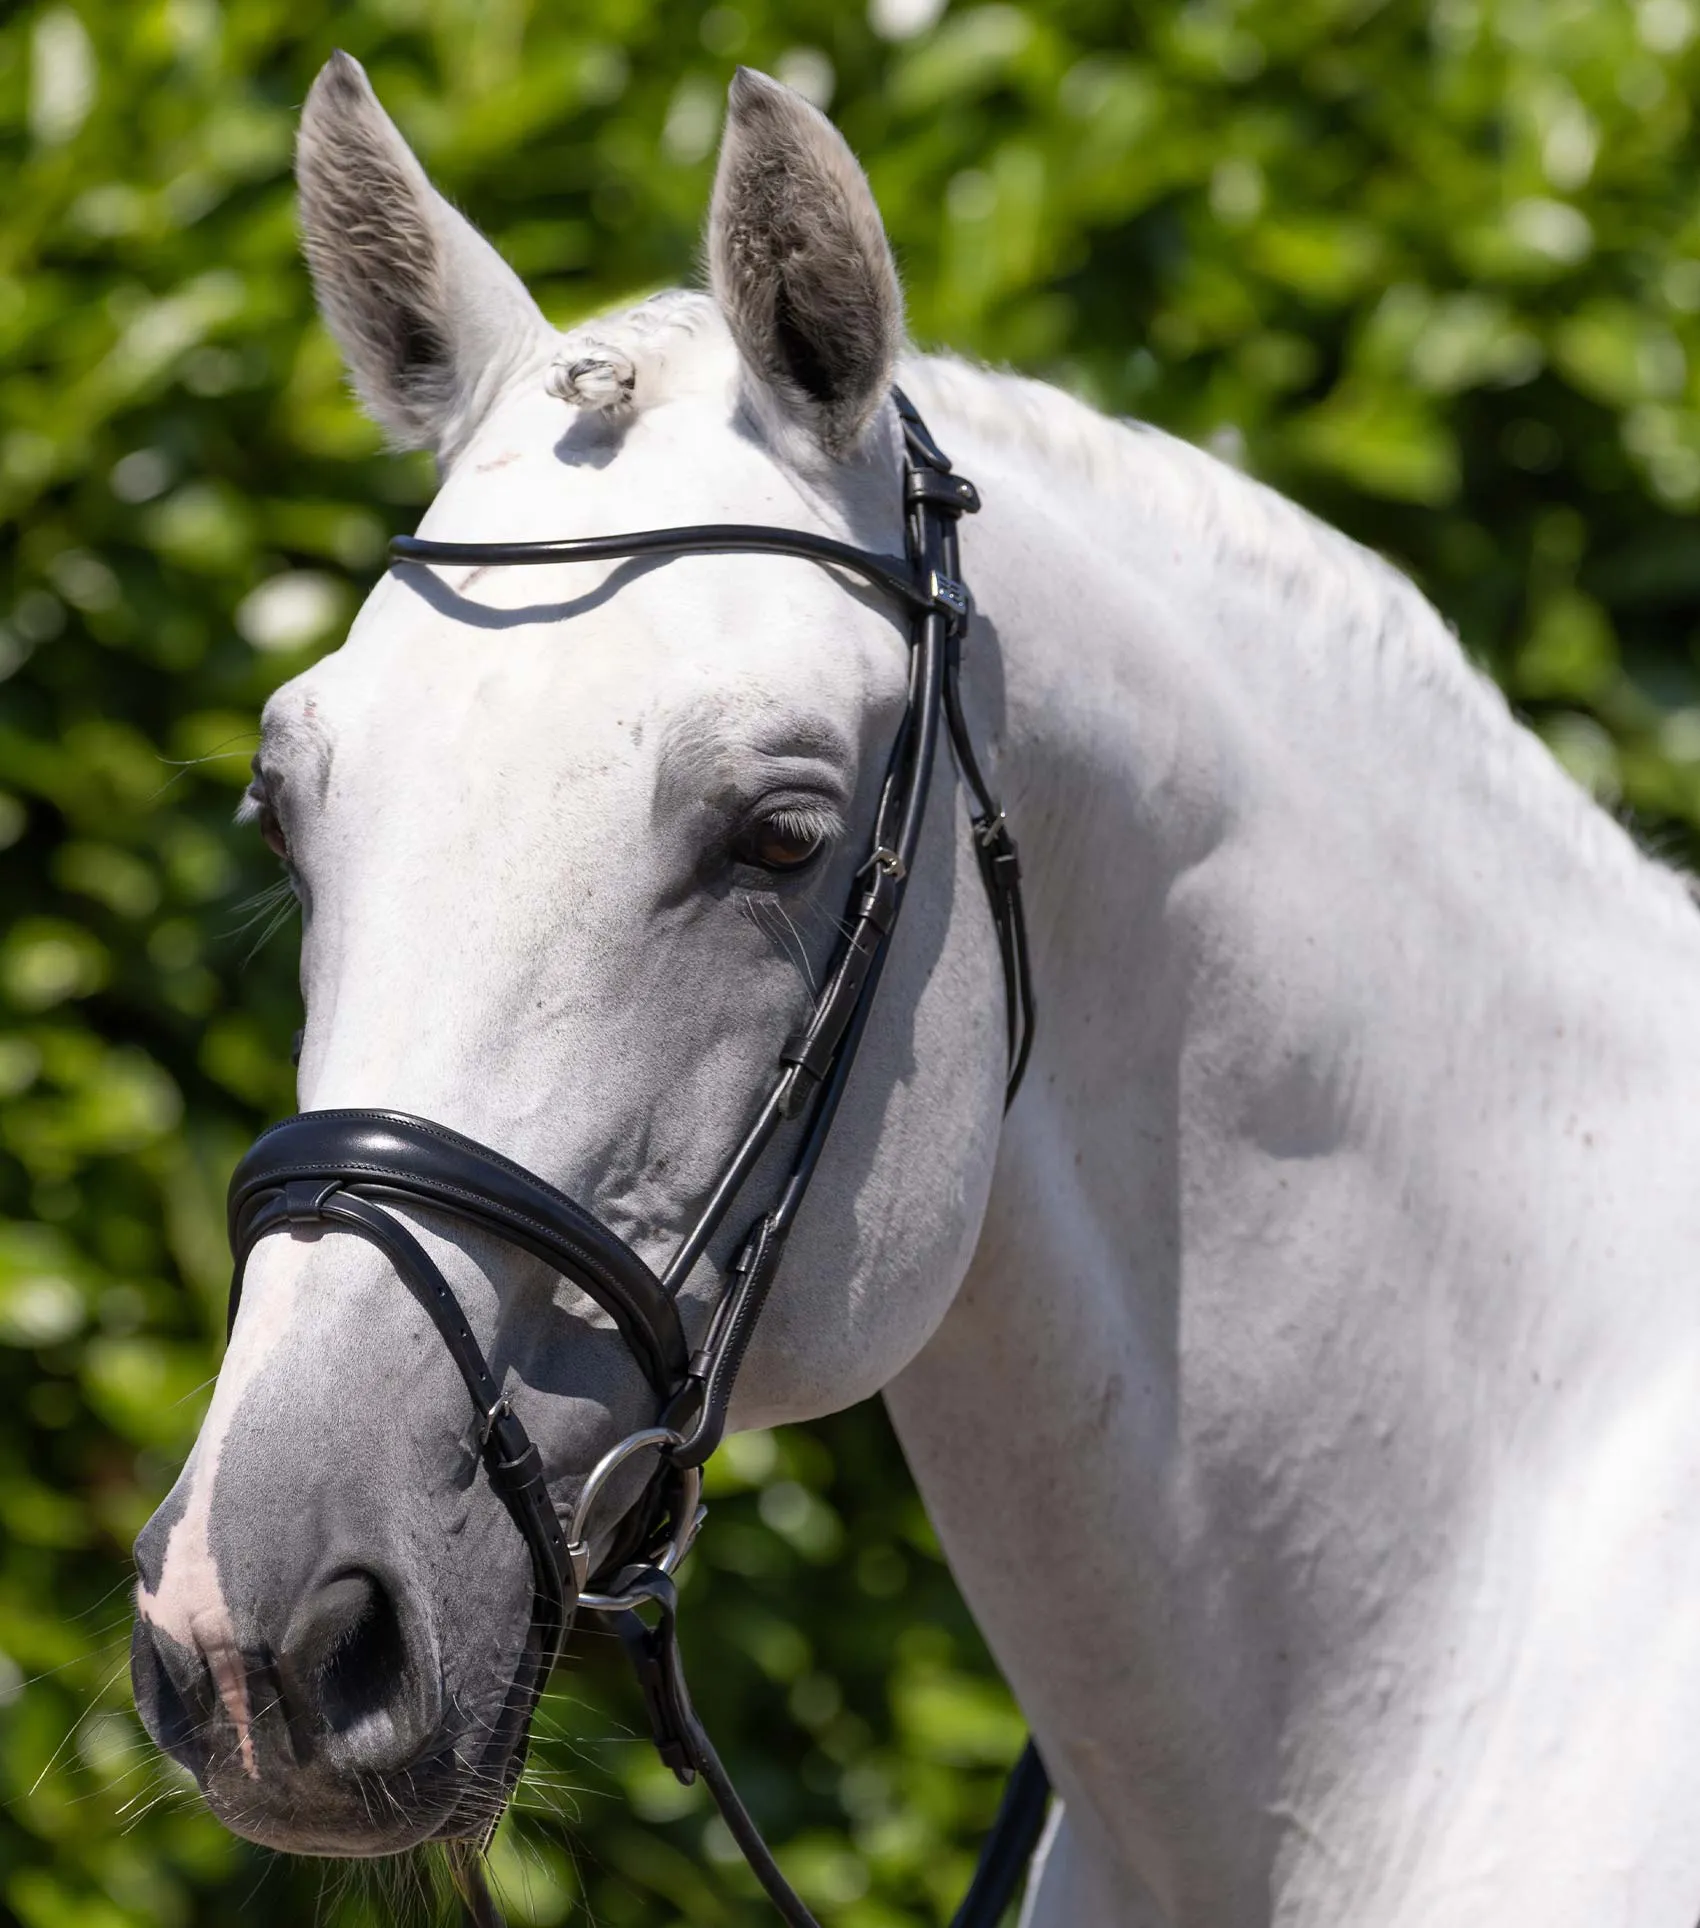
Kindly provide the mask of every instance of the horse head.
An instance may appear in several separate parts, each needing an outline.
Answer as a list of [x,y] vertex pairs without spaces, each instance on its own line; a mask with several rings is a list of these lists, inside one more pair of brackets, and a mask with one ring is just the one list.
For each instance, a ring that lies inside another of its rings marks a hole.
[[[398,564],[374,588],[344,644],[270,699],[244,814],[280,857],[302,906],[302,1112],[402,1111],[484,1144],[556,1187],[658,1277],[746,1134],[832,959],[910,696],[906,614],[871,585],[797,555],[699,554],[518,570]],[[527,1544],[481,1469],[481,1417],[427,1313],[384,1252],[346,1227],[297,1214],[255,1245],[212,1408],[179,1483],[141,1536],[133,1671],[143,1719],[234,1830],[280,1848],[357,1856],[485,1833],[523,1756],[532,1678],[544,1664]],[[400,445],[434,451],[442,481],[421,533],[440,542],[521,542],[730,521],[776,525],[903,557],[902,428],[890,398],[903,318],[892,257],[866,181],[836,131],[800,98],[750,73],[734,82],[708,231],[712,295],[674,295],[564,335],[552,328],[493,248],[433,189],[352,59],[335,57],[307,99],[298,152],[302,229],[320,304],[366,406]],[[1005,1063],[999,964],[968,827],[941,757],[906,915],[823,1161],[740,1376],[731,1424],[764,1425],[833,1410],[881,1387],[913,1357],[944,1316],[973,1246],[989,1183]],[[656,1388],[605,1305],[535,1249],[412,1197],[392,1213],[447,1284],[505,1402],[538,1448],[551,1501],[564,1507],[610,1445],[656,1420]],[[749,1222],[733,1210],[675,1282],[683,1339],[700,1346]],[[605,1563],[646,1483],[638,1455],[609,1484],[585,1566]],[[782,1174],[800,1126],[780,1124],[750,1182]]]

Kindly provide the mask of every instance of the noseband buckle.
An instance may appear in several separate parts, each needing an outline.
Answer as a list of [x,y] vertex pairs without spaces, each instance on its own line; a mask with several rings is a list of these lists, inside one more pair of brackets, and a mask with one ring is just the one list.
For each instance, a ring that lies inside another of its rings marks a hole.
[[886,846],[882,845],[873,851],[855,875],[859,878],[875,871],[882,873],[896,883],[903,881],[908,873],[908,867],[898,852]]
[[478,1439],[480,1451],[485,1451],[499,1422],[513,1413],[510,1398],[504,1394],[492,1404],[478,1423]]

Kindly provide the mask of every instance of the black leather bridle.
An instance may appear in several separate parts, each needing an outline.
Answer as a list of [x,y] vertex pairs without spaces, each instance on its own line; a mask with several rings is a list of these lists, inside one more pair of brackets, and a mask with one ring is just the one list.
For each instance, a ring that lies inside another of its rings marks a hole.
[[[519,1664],[509,1701],[519,1739],[509,1764],[510,1786],[521,1770],[528,1722],[577,1609],[606,1615],[635,1662],[660,1756],[686,1784],[701,1774],[762,1886],[793,1928],[818,1926],[782,1876],[695,1714],[680,1666],[673,1575],[701,1524],[700,1469],[721,1439],[735,1380],[829,1133],[862,1039],[915,858],[941,728],[971,799],[972,834],[999,944],[1007,1007],[1007,1107],[1026,1067],[1035,1019],[1016,848],[975,756],[959,701],[959,662],[971,606],[960,572],[957,521],[980,506],[901,391],[892,391],[904,438],[905,558],[869,551],[814,533],[755,525],[707,525],[534,543],[458,543],[398,536],[389,547],[394,563],[530,565],[719,553],[795,555],[861,577],[910,612],[909,700],[888,761],[866,862],[858,870],[843,935],[806,1025],[782,1046],[773,1086],[689,1230],[659,1276],[597,1217],[517,1164],[445,1127],[404,1114],[372,1110],[304,1112],[264,1132],[239,1165],[229,1189],[229,1233],[235,1264],[228,1315],[233,1329],[247,1260],[258,1240],[284,1228],[341,1228],[376,1244],[433,1321],[473,1400],[484,1467],[529,1545],[533,1567],[536,1660]],[[492,1373],[448,1282],[393,1206],[442,1211],[526,1251],[584,1291],[613,1321],[656,1392],[657,1422],[619,1442],[590,1472],[565,1518],[551,1501],[540,1454]],[[742,1240],[701,1345],[689,1346],[675,1299],[783,1123],[804,1121],[784,1185]],[[992,1928],[1010,1899],[1041,1829],[1049,1780],[1030,1742],[1015,1770],[955,1928]],[[657,1466],[598,1575],[589,1570],[594,1502],[620,1465],[651,1450]],[[475,1919],[496,1919],[475,1860],[460,1871]]]

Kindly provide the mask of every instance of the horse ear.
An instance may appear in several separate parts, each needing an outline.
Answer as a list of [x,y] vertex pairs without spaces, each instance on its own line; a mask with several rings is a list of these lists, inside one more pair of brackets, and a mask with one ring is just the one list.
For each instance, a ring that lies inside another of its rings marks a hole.
[[491,245],[432,187],[420,164],[378,102],[359,63],[340,50],[323,66],[306,99],[297,142],[296,166],[302,239],[319,306],[366,408],[400,447],[432,449],[445,463],[464,445],[505,383],[553,335],[521,283]]
[[887,238],[867,179],[837,129],[800,96],[765,76],[740,68],[732,83],[710,215],[709,252],[713,291],[757,392],[777,402],[783,414],[802,423],[830,455],[851,452],[888,391],[903,337],[902,295]]

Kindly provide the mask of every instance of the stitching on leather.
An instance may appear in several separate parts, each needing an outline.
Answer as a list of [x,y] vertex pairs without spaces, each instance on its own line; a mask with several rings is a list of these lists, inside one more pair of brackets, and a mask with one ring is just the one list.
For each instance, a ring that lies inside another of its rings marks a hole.
[[[673,1316],[667,1338],[679,1338],[680,1348],[661,1342],[663,1336],[646,1308],[596,1254],[540,1220],[465,1188],[437,1179],[426,1180],[403,1169],[383,1166],[374,1162],[349,1160],[335,1165],[309,1165],[309,1175],[334,1177],[351,1172],[399,1183],[403,1190],[428,1202],[451,1198],[479,1208],[468,1216],[495,1215],[505,1223],[532,1231],[577,1263],[563,1270],[581,1269],[604,1286],[657,1344],[660,1364],[667,1365],[671,1354],[685,1345],[674,1302],[644,1270],[657,1289],[660,1304]],[[258,1174],[242,1189],[244,1201],[269,1183],[281,1183],[286,1172],[294,1178],[302,1175],[301,1165],[290,1165],[270,1174]],[[527,1177],[522,1168],[501,1160],[516,1176]],[[582,1213],[564,1194],[554,1193],[561,1202]],[[311,1116],[336,1117],[333,1112]],[[643,1263],[632,1254],[635,1265]],[[359,1117],[360,1113],[340,1114]]]
[[343,1109],[328,1111],[301,1113],[270,1128],[257,1139],[254,1149],[275,1133],[286,1133],[303,1119],[324,1120],[360,1120],[369,1124],[375,1119],[392,1119],[408,1128],[430,1136],[442,1143],[463,1148],[481,1161],[500,1166],[511,1174],[574,1210],[582,1211],[575,1201],[513,1160],[433,1121],[413,1118],[409,1115]]
[[[489,1204],[516,1223],[523,1224],[557,1240],[566,1250],[583,1250],[586,1257],[596,1257],[587,1247],[575,1247],[545,1222],[449,1181],[422,1176],[403,1167],[389,1167],[370,1161],[347,1160],[333,1165],[327,1162],[316,1161],[305,1168],[308,1175],[333,1178],[347,1172],[358,1172],[442,1191],[481,1205]],[[281,1165],[270,1173],[256,1176],[252,1184],[243,1186],[245,1195],[257,1185],[303,1175],[303,1167],[297,1164]],[[567,1196],[548,1187],[550,1198],[590,1224],[590,1215]],[[542,1183],[511,1163],[505,1167],[512,1175],[541,1190]],[[659,1286],[659,1282],[639,1258],[620,1242],[635,1266],[642,1267],[645,1278]],[[603,1265],[602,1270],[611,1283],[618,1284],[618,1279]],[[607,1236],[617,1239],[618,1235],[610,1232]]]

